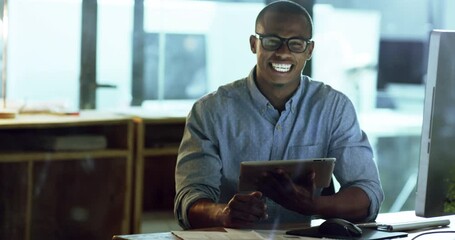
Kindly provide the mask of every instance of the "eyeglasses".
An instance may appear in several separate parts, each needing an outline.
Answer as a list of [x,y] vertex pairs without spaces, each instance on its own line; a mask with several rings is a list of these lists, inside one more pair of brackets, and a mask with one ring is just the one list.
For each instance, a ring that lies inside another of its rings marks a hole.
[[270,51],[274,51],[278,49],[282,46],[283,43],[287,43],[286,44],[288,48],[291,52],[300,53],[301,53],[305,52],[311,42],[311,40],[297,37],[286,38],[282,38],[278,36],[272,35],[266,35],[255,33],[255,37],[261,40],[261,44],[264,49]]

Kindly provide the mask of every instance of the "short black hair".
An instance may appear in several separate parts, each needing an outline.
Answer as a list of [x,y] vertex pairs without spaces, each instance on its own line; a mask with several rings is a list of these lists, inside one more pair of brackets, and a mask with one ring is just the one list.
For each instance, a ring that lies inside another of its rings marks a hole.
[[255,27],[258,28],[257,27],[263,19],[266,12],[278,12],[294,14],[303,15],[307,20],[307,24],[309,25],[310,31],[310,39],[312,38],[313,30],[313,22],[311,17],[307,10],[304,7],[297,3],[287,0],[279,0],[281,1],[276,1],[269,4],[264,7],[259,13],[256,19]]

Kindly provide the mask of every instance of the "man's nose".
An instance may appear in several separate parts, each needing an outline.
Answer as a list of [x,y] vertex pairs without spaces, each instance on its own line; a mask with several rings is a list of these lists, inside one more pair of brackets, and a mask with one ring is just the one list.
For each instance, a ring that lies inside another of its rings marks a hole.
[[275,51],[276,53],[281,54],[290,54],[291,52],[287,44],[287,41],[283,41],[280,47],[276,50]]

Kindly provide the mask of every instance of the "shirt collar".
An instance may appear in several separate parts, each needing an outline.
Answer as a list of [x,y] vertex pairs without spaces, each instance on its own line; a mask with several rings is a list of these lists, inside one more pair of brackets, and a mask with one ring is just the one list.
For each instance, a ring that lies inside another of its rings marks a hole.
[[254,105],[263,111],[266,110],[268,105],[270,105],[270,104],[266,97],[261,93],[257,86],[255,81],[256,75],[256,67],[254,67],[250,72],[250,73],[247,79],[247,84],[249,91],[254,103]]
[[[262,111],[266,111],[267,107],[271,105],[267,98],[261,93],[256,84],[255,77],[256,79],[256,67],[254,67],[247,78],[247,85],[252,98],[255,105],[257,107]],[[295,113],[296,107],[297,104],[302,94],[303,90],[303,86],[302,86],[304,82],[301,77],[300,83],[297,90],[295,92],[293,96],[287,101],[286,105],[286,109],[290,109],[292,113]]]

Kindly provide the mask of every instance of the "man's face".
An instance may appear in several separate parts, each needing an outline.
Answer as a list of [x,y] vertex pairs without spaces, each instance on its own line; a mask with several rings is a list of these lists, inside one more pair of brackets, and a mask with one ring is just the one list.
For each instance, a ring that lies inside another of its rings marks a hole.
[[[276,88],[276,87],[294,89],[298,86],[301,73],[306,63],[311,57],[314,45],[311,42],[305,52],[301,53],[291,52],[286,43],[283,43],[279,49],[273,51],[265,50],[261,45],[261,40],[253,36],[249,38],[252,51],[257,54],[257,59],[256,80],[258,85]],[[258,34],[269,35],[273,35],[285,38],[297,37],[307,39],[310,37],[310,29],[305,17],[300,15],[279,13],[275,12],[267,12],[264,17],[263,21],[256,28]]]

